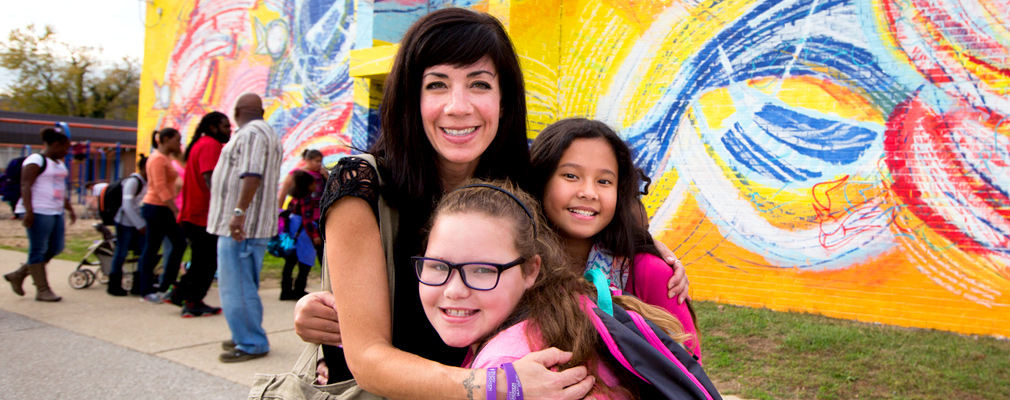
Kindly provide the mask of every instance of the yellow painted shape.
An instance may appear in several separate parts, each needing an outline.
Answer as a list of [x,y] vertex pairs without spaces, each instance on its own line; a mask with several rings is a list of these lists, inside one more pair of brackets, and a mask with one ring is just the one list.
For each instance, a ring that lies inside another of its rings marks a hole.
[[352,78],[374,78],[383,77],[388,74],[391,69],[392,64],[399,46],[397,43],[393,45],[379,46],[351,51],[351,60],[349,73]]
[[877,112],[864,94],[855,92],[834,83],[808,76],[788,78],[776,86],[777,78],[762,78],[748,81],[749,85],[767,94],[774,94],[777,88],[777,98],[787,104],[794,107],[813,109],[823,113],[835,115],[839,117],[856,121],[877,123],[883,125],[886,121],[887,116]]
[[147,4],[145,16],[145,32],[144,45],[145,51],[141,69],[141,78],[140,82],[137,148],[138,157],[142,154],[149,155],[151,139],[151,134],[158,126],[158,122],[165,112],[154,108],[156,100],[156,86],[163,86],[164,73],[169,63],[169,58],[179,35],[183,33],[189,16],[193,10],[194,2],[158,0]]
[[512,1],[508,16],[510,20],[507,29],[516,49],[525,81],[528,128],[527,136],[532,138],[547,125],[556,121],[558,117],[558,73],[560,68],[561,52],[560,41],[562,0],[546,0],[544,1]]

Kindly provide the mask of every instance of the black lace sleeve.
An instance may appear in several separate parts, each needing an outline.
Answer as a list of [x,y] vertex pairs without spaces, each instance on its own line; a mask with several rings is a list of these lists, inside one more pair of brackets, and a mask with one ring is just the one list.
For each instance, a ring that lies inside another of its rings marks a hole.
[[[343,157],[329,173],[329,178],[321,198],[320,209],[321,221],[326,222],[326,214],[330,206],[340,199],[346,196],[353,196],[369,202],[378,223],[378,201],[379,197],[378,184],[378,173],[366,160],[356,157]],[[321,236],[325,240],[325,230],[321,223],[319,228]]]

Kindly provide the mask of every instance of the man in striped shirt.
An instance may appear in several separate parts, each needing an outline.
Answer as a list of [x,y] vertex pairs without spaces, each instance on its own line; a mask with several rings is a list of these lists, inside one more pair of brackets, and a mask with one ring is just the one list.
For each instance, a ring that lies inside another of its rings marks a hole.
[[225,351],[219,357],[220,362],[240,362],[266,356],[270,348],[265,331],[262,326],[263,308],[258,292],[260,275],[267,244],[272,236],[277,234],[278,205],[275,193],[279,178],[283,150],[280,139],[269,124],[263,120],[264,110],[259,96],[248,93],[241,96],[236,103],[234,117],[239,129],[223,149],[212,174],[211,193],[206,232],[217,235],[218,284],[222,308],[233,337],[221,345]]

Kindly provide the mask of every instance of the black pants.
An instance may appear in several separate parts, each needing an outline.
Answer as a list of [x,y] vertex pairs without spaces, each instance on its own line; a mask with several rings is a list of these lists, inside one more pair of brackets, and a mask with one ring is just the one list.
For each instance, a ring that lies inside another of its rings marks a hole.
[[213,281],[217,268],[217,235],[207,233],[206,228],[189,222],[183,222],[182,226],[191,247],[191,261],[189,269],[181,279],[177,286],[176,292],[183,301],[194,302],[202,302]]
[[[287,295],[299,295],[305,292],[307,282],[307,278],[312,266],[299,262],[294,251],[291,255],[287,256],[283,271],[281,284],[282,296]],[[292,277],[295,265],[298,265],[298,274],[292,283]]]
[[144,203],[141,208],[141,213],[147,224],[147,239],[141,255],[138,270],[139,274],[134,281],[134,287],[131,291],[137,294],[145,295],[154,291],[152,277],[154,268],[160,260],[157,257],[163,241],[167,236],[173,246],[168,256],[168,266],[162,274],[159,287],[159,291],[165,291],[175,282],[179,272],[179,267],[187,246],[186,239],[181,228],[175,221],[175,217],[170,208]]

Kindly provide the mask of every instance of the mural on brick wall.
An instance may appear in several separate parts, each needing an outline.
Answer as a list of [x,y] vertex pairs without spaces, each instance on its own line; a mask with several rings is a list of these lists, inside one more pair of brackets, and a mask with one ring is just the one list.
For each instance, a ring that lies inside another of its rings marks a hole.
[[[609,84],[593,105],[569,105],[619,127],[637,152],[637,161],[657,182],[648,200],[654,231],[689,264],[696,297],[781,309],[813,311],[839,317],[960,331],[1007,334],[1010,330],[1010,118],[1010,23],[1007,2],[885,1],[804,1],[721,1],[675,4],[648,16],[635,38],[605,38],[633,50],[596,76]],[[644,20],[640,14],[605,12],[591,4],[563,23],[608,26]],[[574,35],[569,53],[585,56],[596,43]],[[608,63],[603,57],[571,63]]]
[[[694,298],[779,309],[815,312],[835,317],[974,333],[1010,335],[1010,101],[1010,7],[1005,1],[889,0],[739,0],[638,2],[625,0],[455,2],[502,17],[519,50],[528,84],[531,136],[557,118],[579,115],[599,118],[618,128],[636,151],[637,162],[654,180],[646,201],[655,235],[669,245],[688,266]],[[188,135],[204,112],[229,109],[242,92],[264,94],[269,121],[284,137],[287,170],[295,167],[303,148],[321,148],[330,161],[348,152],[347,144],[366,147],[375,133],[375,110],[352,99],[353,81],[348,74],[350,50],[371,47],[374,41],[396,42],[411,22],[430,9],[452,5],[444,1],[339,1],[227,0],[166,5],[161,18],[150,10],[142,93],[141,133],[162,126],[178,126]]]

